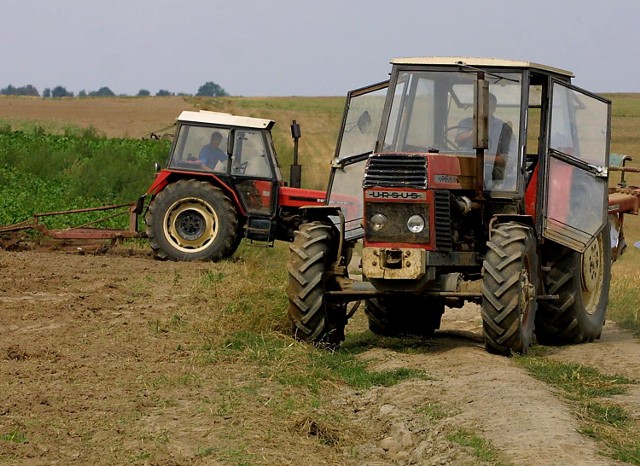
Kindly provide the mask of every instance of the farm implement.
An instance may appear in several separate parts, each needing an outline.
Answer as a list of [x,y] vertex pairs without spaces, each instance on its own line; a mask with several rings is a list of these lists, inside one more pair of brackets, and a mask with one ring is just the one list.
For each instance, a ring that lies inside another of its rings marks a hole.
[[[45,237],[58,240],[83,240],[87,241],[102,240],[110,240],[114,243],[129,238],[141,238],[147,236],[144,232],[139,230],[138,219],[143,210],[144,196],[138,202],[130,204],[123,204],[41,213],[34,214],[32,218],[12,225],[0,226],[0,246],[7,248],[20,241],[22,237],[15,235],[22,231],[33,230]],[[95,213],[97,212],[112,212],[106,216],[78,225],[60,229],[52,229],[47,226],[44,219],[55,217],[72,217],[79,214]],[[129,229],[102,228],[95,226],[123,215],[129,215]]]

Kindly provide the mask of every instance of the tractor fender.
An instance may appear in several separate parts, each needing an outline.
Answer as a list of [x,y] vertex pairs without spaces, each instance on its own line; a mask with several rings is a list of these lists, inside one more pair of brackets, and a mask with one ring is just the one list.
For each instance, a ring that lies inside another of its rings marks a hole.
[[332,206],[321,206],[307,206],[300,208],[304,222],[321,221],[332,223],[329,217],[339,217],[343,220],[343,215],[340,207]]
[[246,217],[247,214],[240,200],[236,191],[219,177],[212,173],[188,172],[169,170],[161,170],[158,174],[154,182],[148,190],[146,195],[155,196],[169,184],[181,179],[192,179],[207,182],[221,189],[233,202],[239,214]]
[[534,219],[531,215],[508,214],[497,214],[492,217],[489,223],[489,233],[491,236],[491,232],[495,227],[495,225],[504,223],[509,222],[514,222],[522,224],[528,226],[532,228],[537,238],[537,233]]
[[[338,246],[337,251],[335,251],[337,263],[343,262],[347,265],[350,260],[353,246],[345,242],[345,217],[340,207],[334,206],[308,206],[300,209],[303,219],[303,223],[319,222],[330,226],[338,239]],[[334,217],[339,217],[339,222],[337,225]]]

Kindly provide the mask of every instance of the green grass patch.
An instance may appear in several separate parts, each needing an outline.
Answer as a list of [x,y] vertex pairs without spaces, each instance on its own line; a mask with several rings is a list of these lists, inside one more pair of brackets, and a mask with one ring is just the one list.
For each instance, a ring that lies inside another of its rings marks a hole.
[[540,380],[560,388],[569,398],[579,400],[584,398],[605,397],[626,393],[627,385],[634,382],[623,376],[611,376],[603,374],[594,368],[576,364],[567,364],[551,360],[546,357],[516,358],[518,364]]
[[514,361],[538,379],[558,389],[561,395],[571,402],[575,413],[581,424],[580,432],[604,445],[603,453],[612,458],[640,466],[640,426],[623,407],[610,400],[612,396],[625,394],[628,390],[628,385],[638,382],[623,376],[603,374],[593,367],[558,362],[541,356],[521,357],[515,356]]
[[289,339],[267,334],[257,334],[250,332],[238,332],[230,337],[225,343],[222,351],[217,351],[216,361],[225,359],[230,362],[234,360],[255,365],[258,372],[263,378],[274,379],[286,386],[307,388],[311,393],[318,393],[323,383],[329,381],[339,381],[358,389],[366,389],[376,386],[391,386],[411,378],[430,379],[423,371],[404,368],[382,371],[369,371],[365,362],[357,358],[356,353],[345,351],[328,351],[301,343],[293,342]]
[[489,462],[497,466],[507,464],[500,461],[500,455],[497,449],[488,441],[480,437],[476,434],[466,429],[457,429],[446,436],[447,440],[467,448],[471,451],[474,457],[480,461],[485,462]]
[[454,412],[441,403],[437,402],[433,402],[418,408],[417,412],[423,415],[427,418],[431,420],[436,421],[442,420],[450,417],[454,415]]
[[22,444],[27,442],[26,434],[16,428],[15,428],[7,433],[0,435],[0,441],[11,443],[17,443]]

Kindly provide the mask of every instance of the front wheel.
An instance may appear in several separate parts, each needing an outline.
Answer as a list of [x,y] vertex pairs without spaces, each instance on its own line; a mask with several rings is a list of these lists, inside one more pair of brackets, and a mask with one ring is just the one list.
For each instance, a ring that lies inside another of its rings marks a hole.
[[496,227],[492,232],[490,241],[487,243],[488,251],[483,265],[482,306],[483,333],[486,351],[507,356],[513,353],[525,354],[532,342],[537,304],[536,298],[539,287],[539,263],[535,237],[531,228],[517,223],[505,223]]
[[181,180],[168,186],[156,196],[150,205],[146,218],[148,236],[156,258],[182,261],[205,260],[217,261],[229,255],[233,248],[237,237],[238,221],[235,208],[227,196],[219,189],[209,183],[195,180]]
[[288,283],[287,292],[289,299],[288,313],[292,322],[293,334],[298,339],[331,348],[337,347],[344,339],[344,331],[346,324],[346,305],[327,303],[324,297],[325,289],[331,287],[332,280],[326,274],[337,257],[337,238],[332,226],[318,221],[301,224],[290,247],[290,256],[288,264]]
[[582,255],[561,245],[554,245],[546,250],[546,257],[544,282],[547,288],[547,294],[558,295],[559,299],[542,303],[536,321],[536,333],[538,341],[543,344],[558,345],[584,343],[600,338],[606,314],[611,275],[611,246],[608,224]]

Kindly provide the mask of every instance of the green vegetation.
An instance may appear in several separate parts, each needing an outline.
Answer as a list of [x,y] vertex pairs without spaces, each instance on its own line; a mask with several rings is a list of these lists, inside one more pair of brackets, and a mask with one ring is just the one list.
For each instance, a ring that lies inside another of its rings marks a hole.
[[11,431],[5,434],[0,435],[0,441],[5,442],[22,444],[27,442],[26,435],[18,429],[12,429]]
[[228,96],[228,93],[219,85],[211,81],[206,83],[199,87],[198,91],[195,96],[204,96],[215,97]]
[[604,444],[604,452],[608,457],[640,466],[640,426],[624,408],[611,401],[611,397],[626,393],[630,384],[639,383],[622,376],[606,375],[591,367],[573,364],[561,363],[539,355],[530,357],[514,357],[517,363],[538,379],[557,388],[560,394],[570,402],[581,425],[581,433]]
[[16,87],[12,85],[9,85],[5,88],[0,89],[0,95],[13,95],[32,96],[39,97],[39,92],[33,85],[29,84],[30,85]]
[[[168,142],[125,139],[109,139],[99,136],[94,129],[64,134],[47,134],[38,126],[31,131],[12,131],[10,127],[0,128],[0,197],[3,201],[3,207],[0,213],[0,224],[10,224],[25,220],[36,212],[54,211],[132,202],[145,192],[153,180],[153,162],[165,159],[168,152]],[[82,222],[88,221],[96,217],[87,214],[83,217],[75,220]],[[68,224],[69,218],[57,219],[62,224]],[[123,218],[119,225],[124,227],[129,219]]]
[[491,464],[498,466],[502,465],[506,466],[506,463],[499,461],[500,454],[496,448],[488,441],[480,437],[476,434],[466,429],[458,429],[447,435],[447,440],[465,447],[469,448],[476,459],[483,462],[491,462]]

